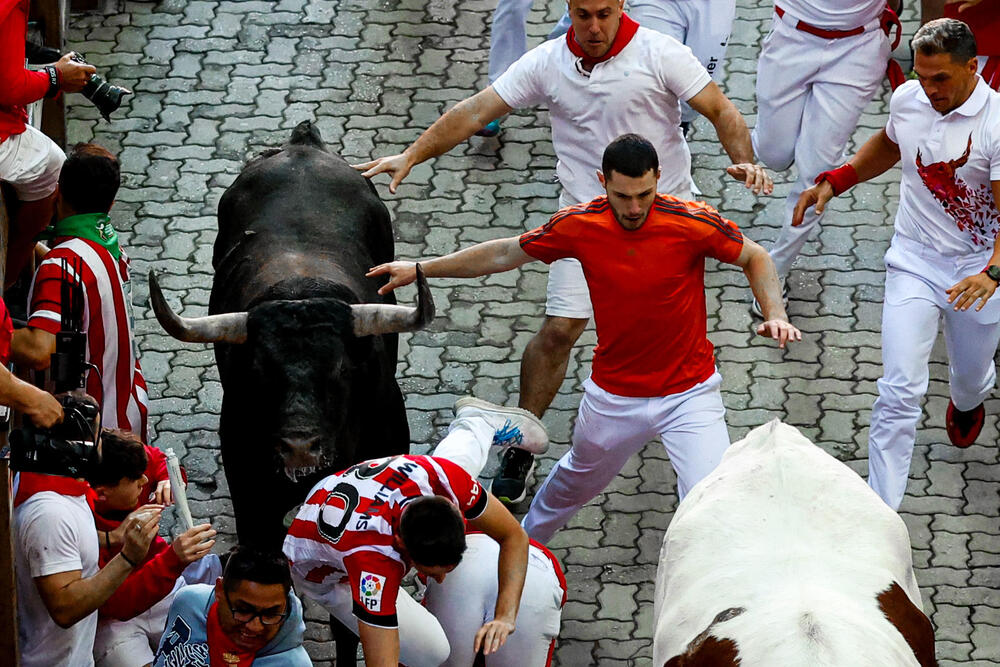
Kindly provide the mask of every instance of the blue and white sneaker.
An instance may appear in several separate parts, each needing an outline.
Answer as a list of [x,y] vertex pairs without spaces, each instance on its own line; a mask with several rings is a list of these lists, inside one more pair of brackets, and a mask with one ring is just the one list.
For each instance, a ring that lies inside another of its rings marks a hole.
[[538,417],[524,409],[498,405],[470,396],[458,399],[455,404],[456,417],[475,416],[483,417],[495,430],[492,444],[501,447],[511,447],[524,450],[533,454],[541,454],[548,450],[548,434],[544,425]]

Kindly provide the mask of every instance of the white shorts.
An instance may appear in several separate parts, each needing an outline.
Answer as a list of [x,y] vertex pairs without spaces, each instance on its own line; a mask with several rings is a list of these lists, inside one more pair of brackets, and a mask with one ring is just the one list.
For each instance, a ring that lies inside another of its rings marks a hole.
[[[545,312],[547,317],[560,317],[572,319],[591,319],[593,312],[589,290],[580,261],[571,257],[552,262],[549,267]],[[560,209],[574,204],[563,190],[558,201]],[[672,195],[687,201],[693,199],[690,190]]]
[[99,619],[94,645],[95,667],[134,667],[153,663],[155,652],[164,629],[170,607],[176,593],[184,584],[184,578],[178,578],[173,591],[145,612],[127,621],[105,618]]
[[[497,569],[499,545],[487,535],[473,533],[466,536],[467,549],[460,564],[440,583],[428,580],[423,604],[439,621],[449,640],[451,652],[443,667],[467,667],[475,662],[474,637],[481,626],[493,619],[498,592]],[[542,550],[532,545],[529,549],[528,565],[516,623],[516,630],[498,652],[487,659],[488,667],[544,667],[549,664],[552,645],[559,633],[562,603],[565,592],[555,565]]]
[[65,160],[65,154],[50,138],[29,124],[23,133],[11,136],[0,143],[0,181],[8,182],[13,186],[20,201],[27,202],[36,201],[46,198],[56,191],[62,165]]

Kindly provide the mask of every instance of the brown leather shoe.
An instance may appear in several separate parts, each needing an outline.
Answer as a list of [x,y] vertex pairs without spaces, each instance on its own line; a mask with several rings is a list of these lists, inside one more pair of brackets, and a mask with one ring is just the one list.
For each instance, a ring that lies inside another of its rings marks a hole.
[[951,443],[957,447],[965,448],[973,444],[981,432],[985,419],[985,409],[982,403],[969,411],[959,411],[950,400],[946,415],[946,429]]

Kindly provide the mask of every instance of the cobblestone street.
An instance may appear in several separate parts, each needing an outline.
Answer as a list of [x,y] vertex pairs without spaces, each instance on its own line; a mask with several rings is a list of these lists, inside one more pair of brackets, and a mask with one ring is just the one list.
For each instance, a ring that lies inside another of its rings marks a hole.
[[[297,0],[261,1],[167,0],[125,3],[119,15],[73,15],[69,41],[109,80],[136,90],[109,124],[81,96],[70,96],[70,142],[95,140],[119,152],[125,181],[112,215],[133,260],[134,295],[142,366],[150,389],[153,444],[178,451],[189,474],[192,512],[224,533],[218,553],[234,543],[234,522],[218,449],[217,431],[222,392],[211,347],[178,343],[163,332],[149,309],[145,273],[156,269],[171,305],[187,316],[207,313],[217,201],[251,155],[283,143],[297,122],[313,118],[329,146],[351,163],[401,151],[452,104],[486,85],[489,22],[496,0]],[[775,417],[782,418],[861,474],[867,473],[867,428],[881,366],[879,334],[884,271],[882,264],[898,199],[898,169],[840,196],[791,275],[789,314],[804,338],[784,352],[752,334],[747,283],[739,269],[710,265],[706,275],[710,338],[715,342],[732,439]],[[1000,665],[1000,468],[997,451],[999,398],[986,401],[987,421],[978,444],[962,451],[949,445],[943,422],[949,394],[943,340],[939,340],[902,515],[909,529],[924,606],[933,620],[941,665]],[[654,581],[660,544],[677,502],[672,470],[660,444],[651,443],[604,493],[582,510],[550,544],[566,570],[570,591],[554,662],[563,666],[650,665]],[[558,206],[547,114],[542,111],[508,117],[498,138],[478,138],[414,170],[396,195],[389,195],[384,177],[375,181],[394,218],[397,258],[433,257],[487,239],[513,235],[543,223]],[[398,374],[406,399],[414,453],[426,453],[444,433],[456,398],[470,393],[494,402],[516,404],[521,350],[542,322],[547,267],[533,262],[521,270],[482,279],[432,281],[439,316],[427,330],[402,338]],[[723,172],[728,162],[709,123],[701,119],[691,142],[695,180],[707,200],[757,241],[770,242],[779,229],[790,173],[777,174],[774,196],[755,198]],[[754,125],[756,56],[771,19],[770,4],[740,0],[721,87]],[[538,483],[566,450],[595,338],[590,328],[571,359],[568,377],[545,419],[554,444],[534,474]],[[310,605],[307,645],[317,665],[328,665],[333,653],[322,611]],[[537,1],[529,23],[529,44],[538,44],[563,11],[559,0]],[[865,112],[849,152],[884,125],[888,104],[887,85]],[[907,3],[903,34],[916,30],[915,3]],[[412,303],[412,287],[400,291],[400,303]]]

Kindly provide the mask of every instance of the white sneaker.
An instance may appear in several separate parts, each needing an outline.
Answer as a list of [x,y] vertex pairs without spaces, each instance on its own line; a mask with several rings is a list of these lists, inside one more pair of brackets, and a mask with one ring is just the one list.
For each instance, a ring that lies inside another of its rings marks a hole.
[[546,428],[538,417],[526,410],[519,408],[502,406],[470,396],[457,399],[454,408],[456,417],[479,416],[485,419],[495,430],[493,445],[501,447],[513,447],[525,450],[534,454],[541,454],[548,450],[548,436]]

